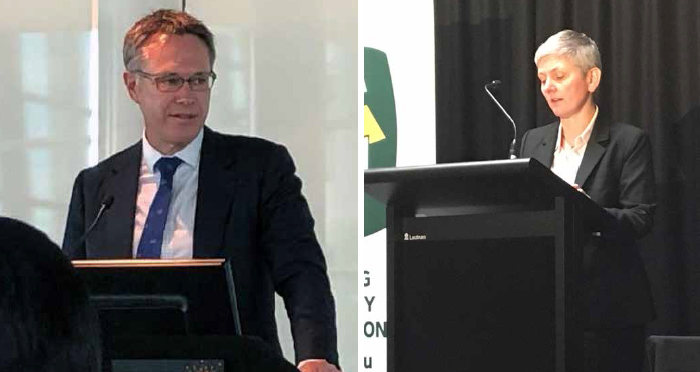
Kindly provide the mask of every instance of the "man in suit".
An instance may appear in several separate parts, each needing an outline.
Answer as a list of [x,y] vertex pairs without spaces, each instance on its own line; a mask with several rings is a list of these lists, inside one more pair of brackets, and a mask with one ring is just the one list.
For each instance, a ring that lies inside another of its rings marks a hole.
[[582,304],[585,324],[584,345],[585,371],[612,372],[641,371],[643,367],[645,324],[655,316],[647,277],[636,242],[652,230],[655,202],[655,184],[650,142],[648,136],[639,129],[628,124],[614,123],[598,118],[598,109],[593,96],[600,82],[602,72],[600,54],[596,43],[584,34],[569,30],[564,30],[552,36],[539,47],[535,55],[535,62],[543,96],[559,121],[527,132],[523,137],[520,156],[536,158],[561,178],[591,198],[612,216],[610,224],[592,238],[584,249]]
[[[334,305],[324,257],[313,230],[314,224],[290,155],[284,147],[261,139],[220,134],[204,126],[209,107],[210,91],[216,78],[213,68],[215,57],[214,38],[205,25],[187,13],[168,10],[159,10],[137,21],[125,36],[123,52],[125,68],[123,79],[129,95],[141,110],[144,121],[143,140],[79,174],[74,185],[63,244],[64,252],[72,259],[226,257],[232,262],[243,333],[260,337],[281,352],[274,316],[274,291],[282,295],[290,319],[299,369],[303,371],[337,371],[338,362]],[[93,221],[98,223],[87,233]],[[96,219],[101,208],[104,215]]]

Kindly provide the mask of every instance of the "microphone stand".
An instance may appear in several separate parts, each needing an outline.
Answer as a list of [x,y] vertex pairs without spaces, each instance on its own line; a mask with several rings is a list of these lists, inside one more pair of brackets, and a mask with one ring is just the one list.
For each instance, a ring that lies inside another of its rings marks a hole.
[[508,113],[502,106],[499,101],[495,98],[491,92],[490,93],[489,87],[496,87],[501,84],[501,80],[496,80],[484,85],[484,89],[489,96],[511,123],[513,128],[514,134],[509,150],[509,159],[516,159],[515,150],[516,141],[517,137],[517,129],[516,125],[514,121]]

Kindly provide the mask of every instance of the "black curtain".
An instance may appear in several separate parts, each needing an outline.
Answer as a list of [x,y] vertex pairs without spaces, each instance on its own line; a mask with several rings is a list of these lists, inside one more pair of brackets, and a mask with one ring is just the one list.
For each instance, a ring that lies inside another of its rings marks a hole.
[[642,243],[642,252],[650,278],[658,317],[648,328],[649,334],[700,335],[700,193],[694,186],[700,184],[700,96],[699,88],[700,52],[700,0],[579,0],[434,0],[435,12],[437,135],[437,162],[441,163],[506,158],[512,134],[511,126],[484,92],[484,84],[496,79],[503,82],[496,94],[518,125],[518,140],[526,130],[555,121],[540,92],[533,59],[536,48],[551,35],[566,28],[586,33],[598,43],[602,56],[602,82],[596,97],[601,118],[629,123],[643,128],[652,138],[659,200],[654,231]]

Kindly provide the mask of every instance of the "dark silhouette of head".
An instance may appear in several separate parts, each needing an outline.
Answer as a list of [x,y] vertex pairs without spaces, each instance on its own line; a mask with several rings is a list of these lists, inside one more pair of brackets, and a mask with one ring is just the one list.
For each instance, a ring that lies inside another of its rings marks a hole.
[[92,372],[101,370],[101,351],[99,337],[99,325],[96,312],[90,304],[87,289],[70,262],[62,253],[59,247],[40,231],[22,222],[13,219],[0,217],[0,371],[27,371],[56,372],[71,371]]

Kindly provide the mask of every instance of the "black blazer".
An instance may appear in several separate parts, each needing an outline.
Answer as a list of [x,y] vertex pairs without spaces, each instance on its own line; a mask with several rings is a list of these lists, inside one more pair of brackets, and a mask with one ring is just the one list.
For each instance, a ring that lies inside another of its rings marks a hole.
[[[600,237],[592,237],[583,252],[584,266],[583,282],[585,307],[587,311],[586,322],[588,327],[620,327],[633,324],[643,324],[653,319],[654,313],[648,280],[636,241],[649,233],[653,225],[653,215],[656,204],[655,182],[650,141],[647,135],[638,128],[627,124],[609,122],[598,118],[595,124],[575,180],[594,201],[614,217],[611,224],[604,227]],[[552,166],[559,122],[527,131],[522,140],[520,155],[536,159],[548,167]]]
[[[274,291],[283,297],[291,323],[297,361],[312,358],[324,358],[337,365],[337,339],[335,321],[335,307],[326,270],[325,259],[314,233],[314,221],[301,191],[302,185],[290,155],[284,147],[262,139],[220,134],[205,127],[201,151],[193,243],[193,255],[197,258],[225,257],[232,262],[243,333],[260,337],[281,352],[274,315]],[[142,146],[140,142],[88,169],[81,171],[74,184],[62,249],[72,259],[131,258],[135,211]],[[79,239],[95,218],[102,201],[109,196],[114,196],[113,205],[107,210],[84,242]]]

